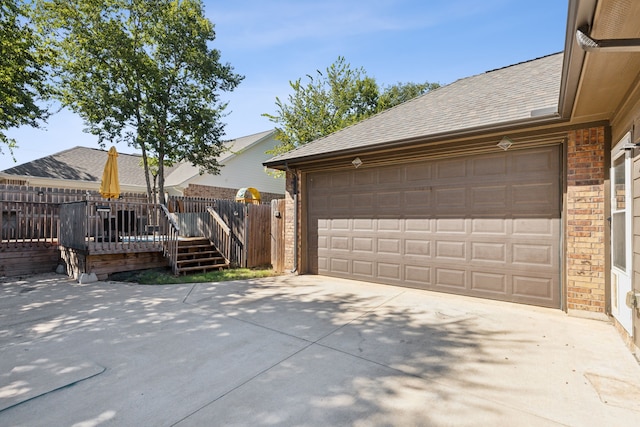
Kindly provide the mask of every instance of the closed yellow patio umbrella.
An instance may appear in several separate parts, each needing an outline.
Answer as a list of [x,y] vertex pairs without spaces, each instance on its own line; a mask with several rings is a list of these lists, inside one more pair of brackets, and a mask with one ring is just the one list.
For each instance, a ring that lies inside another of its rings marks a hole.
[[118,173],[118,166],[117,161],[118,153],[113,145],[108,152],[108,158],[104,169],[99,192],[105,198],[118,198],[120,194],[120,187]]

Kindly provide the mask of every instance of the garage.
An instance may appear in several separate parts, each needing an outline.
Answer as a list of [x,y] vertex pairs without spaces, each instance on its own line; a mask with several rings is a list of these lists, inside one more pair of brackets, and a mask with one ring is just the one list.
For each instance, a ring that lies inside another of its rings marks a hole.
[[431,159],[392,165],[368,166],[366,158],[359,168],[310,172],[306,174],[308,265],[310,273],[556,308],[560,308],[560,276],[561,146],[556,145],[449,158]]

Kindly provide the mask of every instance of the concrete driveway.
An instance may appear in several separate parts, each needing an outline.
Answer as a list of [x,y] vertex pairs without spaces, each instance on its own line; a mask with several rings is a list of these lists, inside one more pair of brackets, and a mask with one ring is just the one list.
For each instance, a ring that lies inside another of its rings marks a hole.
[[610,323],[571,317],[559,311],[316,276],[293,276],[212,284],[149,286],[104,282],[81,285],[62,276],[48,275],[0,284],[0,426],[350,426],[604,426],[638,426],[640,422],[640,367]]

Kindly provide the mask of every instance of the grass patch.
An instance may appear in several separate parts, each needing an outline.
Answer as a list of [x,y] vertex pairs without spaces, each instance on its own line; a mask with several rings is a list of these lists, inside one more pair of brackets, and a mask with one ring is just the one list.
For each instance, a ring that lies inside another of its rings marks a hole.
[[142,270],[123,273],[117,273],[110,276],[110,280],[129,282],[135,282],[141,284],[157,284],[161,285],[170,284],[198,283],[207,282],[216,282],[251,279],[278,276],[272,269],[258,269],[239,268],[235,269],[228,269],[203,273],[196,273],[178,276],[174,276],[169,269],[158,269]]

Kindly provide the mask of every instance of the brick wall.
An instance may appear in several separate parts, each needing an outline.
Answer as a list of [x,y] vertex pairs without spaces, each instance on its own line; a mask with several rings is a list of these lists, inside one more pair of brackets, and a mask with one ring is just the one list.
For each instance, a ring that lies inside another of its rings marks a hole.
[[567,254],[566,259],[567,309],[586,311],[594,313],[605,313],[606,306],[605,281],[605,263],[606,259],[605,246],[606,239],[605,218],[605,175],[606,169],[604,148],[606,135],[604,127],[599,127],[569,132],[567,150],[567,194],[566,243]]
[[[284,266],[286,271],[292,271],[296,263],[293,261],[295,256],[294,251],[295,229],[296,225],[294,221],[295,216],[294,193],[294,180],[296,176],[294,172],[290,171],[286,171],[286,182],[285,195],[286,205],[285,216],[286,220],[285,229],[285,259]],[[297,243],[300,244],[300,236],[298,236]],[[298,199],[298,204],[301,202]],[[299,185],[298,187],[298,194],[299,192]]]
[[[184,197],[194,197],[215,199],[234,200],[238,189],[200,185],[194,184],[190,184],[184,191]],[[262,204],[268,204],[275,199],[283,199],[284,195],[280,194],[261,192],[260,195]]]

